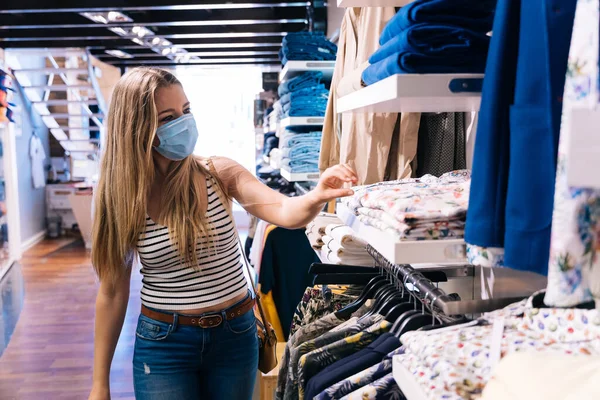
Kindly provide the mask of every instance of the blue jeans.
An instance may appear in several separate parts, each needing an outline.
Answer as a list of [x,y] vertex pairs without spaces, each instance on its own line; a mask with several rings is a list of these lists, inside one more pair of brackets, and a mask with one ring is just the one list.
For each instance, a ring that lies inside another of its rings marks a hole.
[[248,400],[252,399],[258,364],[258,344],[255,317],[252,310],[240,317],[227,321],[223,312],[224,323],[215,328],[204,328],[178,325],[176,313],[172,324],[162,322],[140,315],[137,327],[133,363],[135,396],[136,400],[184,400],[215,399]]

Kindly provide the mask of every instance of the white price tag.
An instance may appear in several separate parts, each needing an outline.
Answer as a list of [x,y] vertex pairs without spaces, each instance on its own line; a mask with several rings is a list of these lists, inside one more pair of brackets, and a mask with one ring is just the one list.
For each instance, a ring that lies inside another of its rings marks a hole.
[[600,110],[592,109],[572,109],[570,117],[570,139],[568,145],[567,181],[569,186],[584,188],[589,188],[600,189],[600,153]]

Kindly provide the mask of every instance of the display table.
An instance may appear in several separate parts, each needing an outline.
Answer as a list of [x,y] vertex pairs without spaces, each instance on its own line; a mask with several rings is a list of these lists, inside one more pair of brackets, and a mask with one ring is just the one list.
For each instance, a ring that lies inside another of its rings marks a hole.
[[89,192],[70,194],[68,198],[71,208],[77,222],[78,227],[85,243],[86,249],[91,249],[92,219],[92,194],[90,190]]

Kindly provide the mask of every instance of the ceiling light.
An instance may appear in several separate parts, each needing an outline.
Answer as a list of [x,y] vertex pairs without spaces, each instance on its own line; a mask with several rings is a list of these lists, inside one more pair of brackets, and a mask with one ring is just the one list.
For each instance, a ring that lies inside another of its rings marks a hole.
[[119,12],[113,11],[108,12],[84,12],[79,14],[97,23],[106,24],[110,22],[132,22],[133,20],[127,16]]
[[127,36],[128,34],[128,32],[124,29],[120,27],[115,27],[113,28],[109,28],[109,30],[121,36]]
[[105,53],[113,56],[118,58],[127,59],[133,58],[134,56],[121,50],[116,49],[112,49],[110,50],[106,50]]
[[156,46],[160,45],[161,41],[161,38],[157,37],[154,37],[151,42],[152,45]]
[[[146,27],[136,26],[132,30],[135,35],[136,33],[138,37],[142,38],[146,36],[153,36],[154,34],[154,32],[147,28]],[[138,28],[137,30],[135,29]]]
[[97,23],[106,24],[109,22],[107,17],[102,13],[93,13],[85,12],[79,14]]
[[170,49],[169,48],[165,48],[161,51],[162,55],[166,56],[170,53]]
[[140,39],[138,38],[135,38],[131,39],[133,42],[141,46],[143,46],[146,44]]
[[133,20],[124,14],[116,11],[109,11],[107,15],[108,20],[112,22],[132,22]]
[[171,46],[172,44],[171,42],[165,39],[164,38],[161,44],[163,46]]

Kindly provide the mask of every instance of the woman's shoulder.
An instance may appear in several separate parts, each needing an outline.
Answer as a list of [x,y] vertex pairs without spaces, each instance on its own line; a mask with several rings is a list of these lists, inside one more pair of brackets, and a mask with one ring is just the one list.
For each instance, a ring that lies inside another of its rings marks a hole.
[[220,178],[222,174],[226,176],[232,173],[238,172],[242,169],[244,169],[239,163],[227,157],[221,156],[213,156],[209,157],[197,157],[198,162],[202,165],[212,171],[211,164],[215,171]]

